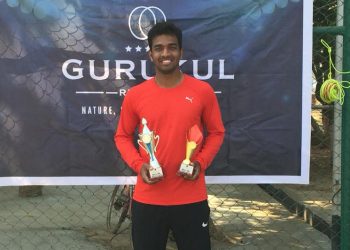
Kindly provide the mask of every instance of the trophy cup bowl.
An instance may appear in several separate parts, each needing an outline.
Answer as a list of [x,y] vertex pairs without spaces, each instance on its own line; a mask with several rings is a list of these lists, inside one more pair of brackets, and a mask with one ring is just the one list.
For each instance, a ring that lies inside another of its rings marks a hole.
[[201,131],[197,125],[195,125],[191,127],[187,133],[186,152],[185,158],[180,166],[179,172],[185,174],[192,175],[193,173],[193,165],[191,164],[191,160],[190,160],[198,145],[202,142],[203,138],[203,135]]

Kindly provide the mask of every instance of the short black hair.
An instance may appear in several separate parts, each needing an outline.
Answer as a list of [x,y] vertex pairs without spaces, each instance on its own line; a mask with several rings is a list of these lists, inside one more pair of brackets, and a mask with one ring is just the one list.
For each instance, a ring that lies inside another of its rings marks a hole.
[[171,22],[163,21],[165,22],[160,22],[156,24],[149,30],[148,35],[148,44],[151,51],[153,40],[154,38],[161,35],[173,35],[177,38],[180,50],[182,47],[182,33],[181,29],[180,29],[172,23]]

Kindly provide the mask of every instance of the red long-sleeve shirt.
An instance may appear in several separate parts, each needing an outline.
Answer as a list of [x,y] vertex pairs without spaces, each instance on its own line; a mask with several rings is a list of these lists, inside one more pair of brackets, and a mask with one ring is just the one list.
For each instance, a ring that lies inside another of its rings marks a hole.
[[[173,205],[193,203],[207,199],[204,172],[211,162],[221,145],[224,137],[224,128],[218,103],[214,91],[208,83],[196,79],[188,75],[184,75],[182,82],[171,88],[162,88],[156,84],[154,78],[146,81],[130,89],[124,99],[115,138],[116,145],[126,163],[138,174],[134,195],[134,199],[143,203],[159,205]],[[159,142],[155,155],[163,170],[164,179],[158,183],[150,185],[143,182],[139,172],[143,163],[149,163],[149,155],[141,148],[136,148],[134,144],[134,132],[136,127],[141,132],[143,126],[141,122],[142,118],[146,118],[149,129],[159,136]],[[207,133],[202,143],[190,160],[199,162],[201,166],[201,172],[198,179],[193,181],[185,180],[176,174],[182,162],[185,158],[186,146],[186,133],[196,123],[203,132],[204,127]]]

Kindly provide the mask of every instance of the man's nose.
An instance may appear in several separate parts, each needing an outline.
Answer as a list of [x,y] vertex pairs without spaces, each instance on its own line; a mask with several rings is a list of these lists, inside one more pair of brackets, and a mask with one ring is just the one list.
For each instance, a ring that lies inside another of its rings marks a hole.
[[168,48],[164,48],[162,51],[162,56],[166,56],[170,53],[169,52]]

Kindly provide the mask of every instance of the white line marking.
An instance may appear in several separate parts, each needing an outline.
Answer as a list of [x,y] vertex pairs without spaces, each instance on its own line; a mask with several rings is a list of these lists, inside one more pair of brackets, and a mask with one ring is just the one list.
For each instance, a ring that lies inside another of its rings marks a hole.
[[76,94],[104,94],[104,92],[102,91],[76,91]]

